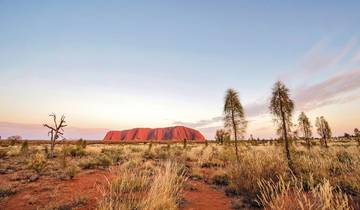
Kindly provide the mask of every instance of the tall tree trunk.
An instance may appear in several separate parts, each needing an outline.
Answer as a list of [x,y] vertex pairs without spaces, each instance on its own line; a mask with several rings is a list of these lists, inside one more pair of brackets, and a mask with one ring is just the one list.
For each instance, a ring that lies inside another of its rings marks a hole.
[[324,137],[324,139],[325,147],[328,148],[327,139],[327,137]]
[[240,160],[238,148],[237,139],[237,127],[234,116],[234,112],[232,110],[232,118],[234,133],[235,141],[235,145],[236,155],[237,161],[239,164]]
[[306,139],[307,145],[307,149],[310,150],[311,145],[310,144],[310,140],[308,136],[309,136],[306,128],[305,127],[304,125],[304,135]]
[[54,143],[55,139],[54,141],[54,134],[52,130],[51,133],[51,143],[50,147],[51,145],[50,150],[50,158],[53,158],[54,156],[54,145],[55,147]]
[[281,115],[282,119],[283,135],[285,142],[285,149],[288,165],[290,170],[294,173],[295,173],[294,167],[293,164],[291,157],[289,146],[289,142],[287,134],[287,129],[285,117],[285,113],[283,111],[282,107],[282,103],[280,103]]

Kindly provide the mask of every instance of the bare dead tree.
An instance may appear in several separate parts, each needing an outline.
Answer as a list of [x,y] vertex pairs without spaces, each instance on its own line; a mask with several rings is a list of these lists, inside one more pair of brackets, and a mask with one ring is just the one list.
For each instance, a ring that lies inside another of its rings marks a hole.
[[50,156],[51,158],[54,157],[54,150],[56,142],[60,137],[64,138],[63,135],[64,135],[64,131],[63,128],[67,126],[66,124],[65,117],[63,114],[61,117],[60,122],[57,122],[57,119],[56,114],[52,113],[54,114],[48,115],[53,118],[54,125],[52,126],[51,126],[47,124],[43,124],[43,126],[49,129],[48,135],[50,136],[51,140],[51,145]]

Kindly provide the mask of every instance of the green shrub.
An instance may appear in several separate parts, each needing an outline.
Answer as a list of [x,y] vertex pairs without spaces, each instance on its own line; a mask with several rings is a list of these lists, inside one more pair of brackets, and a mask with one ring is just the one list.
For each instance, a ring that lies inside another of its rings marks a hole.
[[86,158],[88,159],[81,160],[79,164],[79,167],[83,169],[94,169],[96,168],[98,164],[95,158]]
[[74,164],[70,164],[65,170],[65,174],[68,178],[73,179],[80,171],[80,170],[78,166]]
[[33,170],[37,173],[39,173],[43,171],[47,164],[46,158],[45,158],[43,154],[39,153],[35,153],[37,154],[32,155],[30,160],[28,164],[29,168]]
[[101,154],[94,157],[88,158],[83,160],[79,163],[79,167],[80,167],[83,169],[87,169],[104,168],[108,168],[112,163],[111,159],[106,155],[105,154]]
[[69,152],[70,156],[75,157],[81,157],[86,155],[86,153],[84,149],[80,144],[80,146],[78,145],[74,147],[70,147]]
[[107,156],[111,159],[113,163],[117,163],[122,161],[124,158],[124,150],[121,148],[113,148],[107,149],[109,148],[103,148],[101,151],[101,153],[106,155]]
[[112,161],[108,156],[101,154],[99,156],[98,155],[96,159],[97,161],[97,165],[103,168],[108,168],[112,163]]

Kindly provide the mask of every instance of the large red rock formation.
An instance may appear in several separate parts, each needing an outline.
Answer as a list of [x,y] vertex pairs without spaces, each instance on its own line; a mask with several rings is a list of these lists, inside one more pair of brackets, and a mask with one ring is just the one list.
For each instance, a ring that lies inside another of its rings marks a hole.
[[181,141],[185,140],[204,141],[205,139],[203,135],[199,131],[189,128],[182,126],[174,126],[176,127],[158,128],[153,129],[149,128],[136,128],[128,130],[118,131],[111,131],[107,132],[106,137],[105,135],[104,141],[135,141],[158,140],[168,140]]

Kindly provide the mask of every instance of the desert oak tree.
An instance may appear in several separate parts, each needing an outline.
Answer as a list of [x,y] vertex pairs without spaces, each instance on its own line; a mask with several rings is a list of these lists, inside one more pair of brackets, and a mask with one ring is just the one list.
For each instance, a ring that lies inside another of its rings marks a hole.
[[247,123],[245,119],[244,110],[239,98],[238,93],[233,89],[228,89],[226,92],[224,108],[224,112],[225,118],[224,116],[225,127],[230,129],[232,132],[234,136],[235,143],[235,147],[237,159],[238,163],[240,161],[238,147],[237,141],[239,136],[240,137],[244,135],[247,124]]
[[310,149],[310,139],[312,136],[312,127],[309,119],[304,112],[301,112],[298,119],[298,124],[300,132],[303,134],[303,138],[306,140],[308,149]]
[[291,158],[289,137],[291,122],[292,114],[294,110],[294,102],[290,98],[289,94],[289,90],[281,81],[277,81],[274,85],[272,92],[272,97],[270,103],[270,107],[269,107],[271,112],[274,116],[274,122],[279,126],[278,131],[282,136],[285,142],[285,151],[288,162],[289,169],[293,172],[295,172],[294,170],[293,163]]
[[317,131],[320,136],[322,139],[324,143],[325,147],[328,147],[327,140],[331,138],[332,134],[331,128],[330,128],[329,124],[323,116],[316,118],[316,123]]

